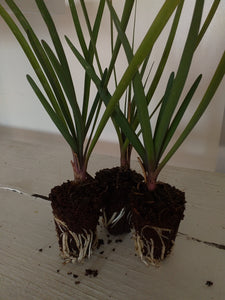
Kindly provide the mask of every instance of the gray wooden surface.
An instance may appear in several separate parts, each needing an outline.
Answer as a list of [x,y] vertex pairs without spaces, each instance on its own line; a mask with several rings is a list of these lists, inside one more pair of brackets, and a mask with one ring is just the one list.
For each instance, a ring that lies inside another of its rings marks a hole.
[[[105,231],[100,224],[98,229],[99,237],[104,239],[105,244],[95,251],[91,259],[81,264],[64,264],[60,257],[50,205],[48,201],[30,196],[35,193],[47,195],[53,186],[72,178],[72,170],[69,162],[71,158],[70,152],[64,142],[56,136],[48,134],[31,134],[17,135],[12,131],[7,134],[0,129],[0,258],[0,300],[25,299],[132,299],[175,300],[206,299],[225,300],[225,174],[204,172],[187,169],[168,167],[162,173],[160,179],[169,183],[185,191],[187,204],[184,219],[181,224],[175,246],[171,255],[163,262],[159,268],[151,267],[146,267],[134,253],[134,246],[131,234],[118,237],[107,237]],[[94,154],[89,165],[89,170],[92,175],[101,168],[114,166],[118,164],[118,158]],[[85,269],[98,269],[98,277],[85,277]],[[136,161],[132,166],[140,171]],[[211,286],[206,285],[207,281],[213,282]],[[79,275],[74,279],[73,274]],[[115,241],[120,238],[122,242]]]

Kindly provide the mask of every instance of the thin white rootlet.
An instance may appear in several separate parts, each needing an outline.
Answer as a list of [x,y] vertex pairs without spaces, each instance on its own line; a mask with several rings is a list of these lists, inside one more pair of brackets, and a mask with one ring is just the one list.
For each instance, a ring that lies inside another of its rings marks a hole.
[[[62,257],[66,260],[73,262],[73,263],[77,261],[80,262],[86,257],[90,258],[90,257],[92,253],[92,249],[96,246],[97,240],[97,235],[95,231],[95,235],[91,230],[89,233],[84,229],[82,234],[77,234],[69,230],[69,229],[66,224],[62,221],[55,217],[54,218],[56,224],[61,232],[60,237],[62,240],[62,247],[61,251],[62,253]],[[73,239],[78,250],[79,251],[71,250],[69,247],[68,241],[70,244]],[[93,239],[94,237],[95,236],[95,240]]]
[[[140,236],[137,232],[134,234],[134,238],[136,251],[139,256],[143,262],[147,265],[151,264],[155,266],[158,266],[161,260],[163,260],[165,256],[165,252],[166,248],[163,238],[168,239],[169,238],[164,235],[163,236],[163,232],[169,232],[172,230],[165,228],[160,228],[147,225],[143,227]],[[160,259],[155,259],[154,256],[154,241],[153,239],[147,240],[144,235],[143,232],[146,228],[149,228],[155,230],[161,242],[162,246]],[[147,251],[146,255],[143,255],[143,252],[144,246]]]
[[125,213],[125,208],[121,208],[123,209],[119,212],[114,212],[110,219],[108,221],[106,215],[105,210],[103,210],[104,223],[105,227],[107,227],[111,225],[111,227],[114,227],[120,220],[124,215]]

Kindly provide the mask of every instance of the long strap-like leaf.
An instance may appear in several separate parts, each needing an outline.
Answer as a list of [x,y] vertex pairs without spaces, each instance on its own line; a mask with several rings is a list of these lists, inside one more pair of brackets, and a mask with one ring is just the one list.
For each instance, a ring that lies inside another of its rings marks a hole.
[[43,94],[32,78],[28,75],[27,76],[28,82],[29,82],[35,93],[39,99],[45,109],[52,120],[67,142],[70,146],[73,151],[75,151],[77,146],[76,146],[74,138],[71,136],[66,125],[64,123],[59,117],[58,115],[52,108],[49,104],[48,101]]
[[56,96],[59,105],[61,110],[73,136],[75,137],[74,127],[72,119],[63,93],[60,84],[53,68],[43,48],[32,28],[22,12],[19,8],[14,2],[15,1],[8,0],[7,2],[9,6],[17,18],[19,22],[22,26],[24,30],[27,34],[32,47],[34,52],[40,63],[49,81]]
[[67,78],[71,90],[71,94],[73,94],[73,98],[68,98],[69,101],[73,111],[76,128],[78,139],[77,138],[78,143],[79,155],[82,155],[82,151],[85,135],[84,123],[82,119],[81,113],[77,101],[75,92],[72,78],[70,70],[64,50],[53,20],[50,14],[44,1],[42,0],[35,0],[36,3],[48,29],[50,35],[56,51],[57,55],[62,67],[62,70],[64,74]]
[[160,34],[173,12],[176,8],[180,1],[181,0],[167,0],[162,7],[156,17],[149,29],[141,44],[135,54],[130,64],[126,70],[119,83],[117,88],[110,101],[103,115],[89,149],[88,156],[89,157],[99,137],[107,122],[114,110],[116,105],[119,101],[121,97],[137,71],[139,67],[151,50],[156,40]]
[[[110,102],[111,96],[108,91],[105,87],[102,87],[102,82],[95,72],[92,66],[91,67],[88,63],[82,56],[77,49],[72,43],[69,39],[70,38],[66,37],[66,40],[72,51],[83,67],[95,84],[102,99],[107,107],[109,102]],[[133,130],[122,112],[118,106],[115,106],[114,111],[112,113],[115,120],[123,130],[127,137],[132,140],[137,150],[141,157],[145,157],[145,153],[144,148]],[[90,153],[90,146],[88,152]],[[88,155],[87,160],[89,157]]]
[[146,96],[148,104],[151,100],[153,95],[154,94],[159,82],[163,72],[169,56],[173,43],[177,29],[179,22],[181,14],[183,8],[184,0],[182,0],[177,9],[176,12],[171,28],[162,56],[155,74],[153,79]]
[[156,155],[158,158],[162,147],[163,141],[167,132],[170,122],[184,87],[196,47],[201,19],[204,4],[204,0],[196,0],[196,2],[193,15],[192,20],[187,38],[176,76],[174,80],[174,84],[165,108],[157,131],[155,135],[155,147]]
[[198,87],[202,77],[202,75],[199,75],[191,87],[183,101],[171,124],[167,133],[160,153],[159,154],[158,160],[160,160],[169,143],[177,128],[191,100],[195,92]]
[[180,136],[174,144],[171,149],[167,154],[160,164],[157,171],[159,173],[164,166],[177,150],[192,130],[195,126],[205,111],[212,99],[223,78],[225,74],[225,52],[224,52],[216,70],[212,79],[200,103],[193,116],[189,122]]

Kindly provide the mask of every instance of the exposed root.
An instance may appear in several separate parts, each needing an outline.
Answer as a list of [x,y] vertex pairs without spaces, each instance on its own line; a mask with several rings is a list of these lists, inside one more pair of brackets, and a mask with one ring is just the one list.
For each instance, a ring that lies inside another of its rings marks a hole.
[[127,215],[127,219],[129,226],[131,226],[132,214],[131,210],[130,210]]
[[[133,237],[134,237],[135,243],[135,248],[137,253],[140,257],[143,262],[147,265],[152,264],[150,265],[159,266],[160,261],[164,259],[165,258],[166,250],[166,246],[164,242],[164,239],[168,239],[169,238],[162,233],[165,232],[171,232],[171,229],[155,227],[147,225],[142,228],[140,235],[136,232]],[[151,237],[148,241],[143,233],[146,228],[152,229],[156,232],[161,242],[161,253],[160,258],[155,259],[154,255],[155,245],[154,246],[154,241]]]
[[107,218],[105,211],[104,209],[103,211],[103,216],[104,226],[107,228],[109,226],[112,228],[119,222],[124,215],[125,213],[125,208],[121,208],[123,209],[119,212],[114,212],[110,219],[108,221]]
[[[97,236],[96,232],[94,233],[90,230],[88,231],[84,229],[83,229],[81,234],[78,234],[69,230],[68,226],[62,221],[55,217],[54,216],[55,223],[61,233],[60,232],[59,238],[61,241],[61,254],[64,259],[68,262],[70,262],[75,263],[76,261],[80,262],[86,257],[90,258],[93,249],[96,247],[97,243]],[[74,246],[70,245],[75,245],[75,248]]]

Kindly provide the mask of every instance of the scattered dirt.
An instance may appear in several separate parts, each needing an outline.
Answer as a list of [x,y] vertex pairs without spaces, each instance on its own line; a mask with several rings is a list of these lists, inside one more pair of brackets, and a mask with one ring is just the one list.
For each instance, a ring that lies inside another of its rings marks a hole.
[[213,282],[208,280],[209,281],[206,281],[205,285],[207,285],[209,287],[213,285]]
[[98,275],[98,270],[94,269],[86,269],[85,272],[85,276],[93,277],[97,277]]
[[115,243],[121,243],[122,241],[122,239],[117,239],[116,238]]

